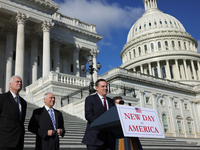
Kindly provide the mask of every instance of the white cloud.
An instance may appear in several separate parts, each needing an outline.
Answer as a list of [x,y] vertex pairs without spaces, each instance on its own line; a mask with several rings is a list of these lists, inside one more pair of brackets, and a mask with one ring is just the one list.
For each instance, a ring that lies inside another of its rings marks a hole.
[[97,32],[105,36],[109,36],[112,29],[122,29],[120,28],[130,29],[130,28],[135,21],[143,14],[144,10],[143,8],[135,8],[127,6],[123,8],[122,8],[116,3],[109,4],[104,0],[89,0],[91,1],[83,0],[64,0],[63,4],[58,2],[58,3],[61,7],[58,11],[63,14],[70,17],[79,19],[80,20],[97,26]]
[[200,40],[197,41],[198,43],[197,51],[200,53]]

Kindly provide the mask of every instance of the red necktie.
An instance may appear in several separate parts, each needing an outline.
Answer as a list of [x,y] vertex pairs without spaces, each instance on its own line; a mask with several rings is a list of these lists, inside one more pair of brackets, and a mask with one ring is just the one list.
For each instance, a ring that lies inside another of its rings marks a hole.
[[104,108],[106,112],[107,110],[106,99],[104,98],[103,97],[104,101]]

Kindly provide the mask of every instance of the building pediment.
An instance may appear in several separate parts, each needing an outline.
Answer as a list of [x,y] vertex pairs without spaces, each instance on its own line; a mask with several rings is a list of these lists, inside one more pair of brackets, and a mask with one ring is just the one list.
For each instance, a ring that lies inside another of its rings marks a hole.
[[51,0],[13,0],[11,1],[16,2],[21,4],[32,8],[43,12],[45,13],[52,14],[56,12],[60,7],[59,5]]

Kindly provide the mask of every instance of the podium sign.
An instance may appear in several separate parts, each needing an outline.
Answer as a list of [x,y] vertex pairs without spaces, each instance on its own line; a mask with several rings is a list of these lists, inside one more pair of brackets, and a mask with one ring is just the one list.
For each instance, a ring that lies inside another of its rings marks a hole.
[[122,105],[116,105],[121,125],[124,136],[125,137],[144,137],[161,138],[165,138],[156,110],[154,109],[145,108],[133,107]]

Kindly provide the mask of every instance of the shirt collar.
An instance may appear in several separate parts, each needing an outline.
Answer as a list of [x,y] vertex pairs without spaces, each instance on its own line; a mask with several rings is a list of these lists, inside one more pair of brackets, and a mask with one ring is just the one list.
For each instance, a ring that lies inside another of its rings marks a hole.
[[11,91],[10,91],[14,99],[16,96],[19,97],[18,95],[15,94]]
[[105,98],[106,100],[106,97],[104,97],[97,93],[100,98],[101,99]]
[[52,108],[49,108],[49,107],[45,105],[45,109],[48,111],[49,110],[53,110],[53,106]]

